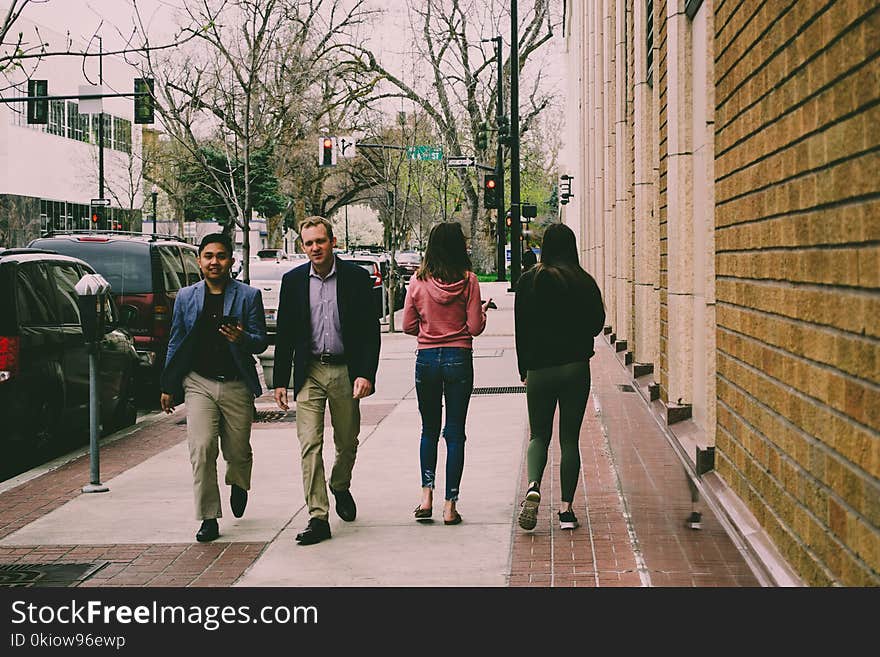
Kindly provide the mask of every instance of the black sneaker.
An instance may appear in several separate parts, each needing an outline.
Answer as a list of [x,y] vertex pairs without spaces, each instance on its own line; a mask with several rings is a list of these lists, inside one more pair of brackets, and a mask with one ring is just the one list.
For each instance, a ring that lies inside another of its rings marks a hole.
[[330,488],[336,500],[335,510],[341,519],[347,522],[355,520],[357,511],[355,502],[349,490],[336,491]]
[[572,510],[565,512],[558,512],[558,515],[561,529],[575,529],[578,525],[578,521]]
[[519,515],[518,522],[520,527],[525,530],[531,530],[535,528],[537,521],[537,513],[540,502],[541,496],[538,489],[530,489],[527,493],[524,500],[521,504],[522,508]]

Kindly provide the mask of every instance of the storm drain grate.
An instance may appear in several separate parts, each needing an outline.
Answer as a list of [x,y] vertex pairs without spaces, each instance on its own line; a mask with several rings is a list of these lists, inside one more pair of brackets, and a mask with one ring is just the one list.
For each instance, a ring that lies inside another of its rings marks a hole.
[[526,386],[510,386],[508,387],[478,387],[474,388],[472,394],[476,395],[503,394],[526,393]]
[[269,410],[265,411],[257,411],[254,418],[254,423],[295,422],[295,411]]
[[632,385],[626,384],[618,384],[617,386],[621,392],[635,392],[635,390]]
[[0,587],[68,587],[82,582],[108,563],[105,561],[95,563],[39,564],[16,564],[0,565]]

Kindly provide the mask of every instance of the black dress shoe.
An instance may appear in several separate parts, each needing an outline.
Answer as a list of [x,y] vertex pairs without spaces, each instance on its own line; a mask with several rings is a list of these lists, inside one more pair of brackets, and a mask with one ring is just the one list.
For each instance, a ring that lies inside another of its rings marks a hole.
[[331,538],[330,526],[328,521],[323,519],[312,517],[309,521],[307,528],[303,531],[296,535],[296,541],[301,545],[310,545]]
[[243,516],[248,500],[248,494],[246,490],[234,484],[231,484],[230,504],[233,514],[236,518],[240,518]]
[[340,518],[348,522],[355,520],[357,511],[355,502],[349,490],[336,491],[330,488],[336,500],[336,511]]
[[196,535],[196,540],[199,542],[209,542],[215,540],[219,535],[218,523],[216,519],[204,519]]

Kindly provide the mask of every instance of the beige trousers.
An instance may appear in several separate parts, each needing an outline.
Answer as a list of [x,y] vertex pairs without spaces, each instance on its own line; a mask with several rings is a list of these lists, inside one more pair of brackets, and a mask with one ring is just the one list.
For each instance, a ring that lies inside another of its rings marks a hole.
[[335,450],[335,461],[331,471],[330,486],[333,490],[347,490],[350,486],[352,470],[356,459],[360,426],[359,400],[352,398],[353,391],[346,365],[331,365],[312,361],[306,381],[296,397],[296,417],[297,433],[301,448],[302,471],[304,491],[310,517],[329,519],[329,503],[323,459],[324,425],[325,411],[329,403]]
[[244,381],[218,382],[190,372],[184,379],[188,443],[193,475],[193,488],[195,501],[196,519],[201,520],[222,517],[220,496],[217,478],[218,440],[220,450],[226,463],[225,484],[234,484],[246,490],[250,489],[253,458],[250,442],[251,429],[254,416],[254,396]]

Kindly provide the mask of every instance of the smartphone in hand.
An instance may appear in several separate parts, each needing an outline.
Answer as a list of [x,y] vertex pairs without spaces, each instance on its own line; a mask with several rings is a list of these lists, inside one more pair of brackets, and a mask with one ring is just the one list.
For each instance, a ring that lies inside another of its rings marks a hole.
[[237,326],[239,322],[239,318],[234,316],[223,316],[220,321],[221,325],[226,325]]

